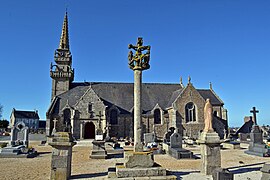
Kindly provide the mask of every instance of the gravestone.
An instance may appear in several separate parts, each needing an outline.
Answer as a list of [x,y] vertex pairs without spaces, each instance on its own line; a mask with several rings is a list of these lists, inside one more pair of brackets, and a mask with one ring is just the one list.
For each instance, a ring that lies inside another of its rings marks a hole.
[[90,158],[95,159],[106,159],[107,157],[107,152],[105,148],[105,142],[103,138],[104,137],[103,132],[101,128],[99,128],[98,130],[97,128],[95,139],[92,143],[93,147],[91,153]]
[[249,134],[245,133],[239,133],[238,136],[240,141],[247,141]]
[[146,146],[149,142],[150,143],[156,142],[156,138],[155,133],[144,133],[144,142]]
[[22,145],[23,145],[27,148],[28,148],[29,142],[29,128],[22,122],[18,122],[18,124],[17,122],[13,128],[12,126],[11,133],[11,146]]
[[264,144],[263,140],[262,131],[261,131],[259,126],[257,125],[256,114],[257,113],[259,112],[254,106],[253,109],[249,112],[253,113],[254,124],[252,127],[252,129],[250,135],[250,140],[249,147],[247,151],[244,152],[251,155],[254,155],[262,157],[267,157],[270,155],[270,151],[267,147],[266,149],[266,144]]
[[263,173],[262,174],[261,180],[269,180],[270,178],[270,163],[265,163],[264,166],[259,170]]
[[186,158],[191,158],[193,157],[193,153],[190,151],[182,148],[182,136],[178,133],[178,129],[176,129],[176,131],[170,136],[170,140],[168,152],[171,156],[177,159]]
[[221,168],[217,168],[213,171],[212,178],[213,176],[213,180],[233,180],[234,178],[233,173],[230,172],[226,169]]
[[175,129],[174,127],[170,127],[168,132],[165,133],[163,140],[164,143],[169,143],[170,142],[170,138],[173,133],[174,133]]

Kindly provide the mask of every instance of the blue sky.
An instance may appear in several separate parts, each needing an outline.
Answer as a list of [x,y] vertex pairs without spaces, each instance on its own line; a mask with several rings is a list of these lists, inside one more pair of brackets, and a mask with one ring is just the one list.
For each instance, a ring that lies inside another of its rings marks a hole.
[[223,100],[228,111],[229,121],[229,126],[240,126],[243,122],[243,117],[250,114],[251,107],[255,106],[259,109],[258,124],[270,124],[270,97],[269,93],[270,83],[269,67],[270,63],[270,1],[266,0],[257,1],[249,0],[184,0],[173,0],[169,1],[155,0],[142,1],[120,0],[115,1],[107,0],[92,1],[86,0],[48,0],[44,1],[28,0],[10,0],[0,2],[0,78],[0,102],[4,107],[3,118],[9,119],[12,108],[27,110],[38,109],[41,119],[45,119],[45,114],[50,103],[51,87],[51,80],[49,74],[50,64],[53,60],[54,50],[58,48],[62,25],[66,6],[68,5],[70,46],[73,57],[73,66],[75,70],[75,81],[133,82],[133,73],[128,67],[127,62],[128,44],[135,44],[138,36],[143,36],[145,45],[151,45],[151,68],[143,73],[143,82],[178,83],[181,75],[186,85],[189,74],[194,87],[203,89],[209,87],[209,82],[213,82],[213,89]]

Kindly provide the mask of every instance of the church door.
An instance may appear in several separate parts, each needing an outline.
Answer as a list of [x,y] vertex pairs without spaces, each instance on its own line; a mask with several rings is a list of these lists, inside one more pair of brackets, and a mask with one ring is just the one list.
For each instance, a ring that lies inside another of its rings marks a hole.
[[85,124],[84,139],[94,139],[95,137],[95,126],[93,122],[88,122]]

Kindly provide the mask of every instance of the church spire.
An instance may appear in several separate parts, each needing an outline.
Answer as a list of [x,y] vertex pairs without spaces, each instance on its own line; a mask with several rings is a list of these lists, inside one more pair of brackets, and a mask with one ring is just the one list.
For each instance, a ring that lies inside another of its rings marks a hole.
[[67,11],[66,11],[63,24],[62,29],[61,37],[59,45],[59,49],[68,50],[69,50],[69,41],[68,26],[68,20]]

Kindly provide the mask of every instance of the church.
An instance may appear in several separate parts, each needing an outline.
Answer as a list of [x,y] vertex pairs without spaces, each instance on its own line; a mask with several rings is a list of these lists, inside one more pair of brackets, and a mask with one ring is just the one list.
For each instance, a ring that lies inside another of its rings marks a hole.
[[[110,137],[123,138],[133,138],[133,101],[134,97],[133,90],[133,83],[109,82],[74,82],[74,70],[72,67],[72,57],[69,45],[68,17],[66,12],[64,19],[59,46],[54,55],[54,63],[51,63],[50,74],[52,81],[51,103],[46,114],[46,133],[49,138],[52,134],[54,128],[57,131],[70,131],[76,139],[94,139],[97,129],[102,129],[103,133],[107,133]],[[179,83],[172,84],[164,83],[143,83],[142,88],[142,125],[143,133],[155,132],[157,137],[161,140],[170,127],[178,128],[181,134],[190,138],[197,139],[204,126],[204,113],[203,111],[206,99],[210,99],[214,112],[213,127],[222,139],[228,128],[227,111],[224,107],[224,103],[214,91],[211,84],[209,89],[198,89],[192,84],[190,76],[186,85],[184,85],[181,78]]]

